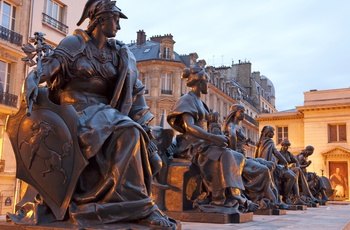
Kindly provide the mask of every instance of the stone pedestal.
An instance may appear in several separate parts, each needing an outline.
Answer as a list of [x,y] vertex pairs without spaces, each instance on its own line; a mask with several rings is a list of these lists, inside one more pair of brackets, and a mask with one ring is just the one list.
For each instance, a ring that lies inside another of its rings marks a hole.
[[232,214],[210,213],[191,211],[187,211],[183,212],[177,211],[167,211],[166,214],[177,220],[187,222],[191,222],[212,223],[222,224],[233,223],[241,223],[248,222],[253,220],[253,212],[247,213]]
[[307,210],[307,206],[305,205],[290,205],[290,209],[288,210]]
[[[18,225],[11,222],[0,221],[0,229],[3,230],[63,230],[80,229],[101,230],[101,229],[108,230],[123,230],[127,229],[140,230],[152,230],[156,228],[151,228],[147,226],[138,224],[136,223],[119,223],[109,224],[97,225],[81,226],[73,224],[67,221],[63,222],[61,221],[48,224],[38,225]],[[181,230],[182,228],[181,223],[177,221],[177,226],[176,230]],[[171,228],[167,229],[171,230]]]
[[254,215],[286,215],[286,210],[278,209],[267,209],[263,210],[257,210],[255,213],[254,211]]
[[169,164],[168,168],[168,172],[167,183],[171,188],[165,191],[165,204],[166,210],[173,211],[179,211],[188,210],[192,209],[192,202],[187,199],[184,189],[185,187],[185,175],[189,170],[192,163],[188,160],[184,159],[174,158],[172,163]]
[[320,206],[317,202],[316,204],[308,204],[307,207],[318,208]]

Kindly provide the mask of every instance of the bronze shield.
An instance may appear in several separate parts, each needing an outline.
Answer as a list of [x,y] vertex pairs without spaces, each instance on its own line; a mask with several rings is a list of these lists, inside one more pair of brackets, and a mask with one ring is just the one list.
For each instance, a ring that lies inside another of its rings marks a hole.
[[77,131],[79,115],[72,106],[61,106],[53,103],[48,99],[48,88],[39,88],[37,103],[34,104],[31,116],[26,116],[26,106],[24,102],[21,103],[20,109],[16,115],[10,116],[7,118],[6,131],[8,132],[15,155],[17,164],[16,173],[16,177],[33,186],[40,194],[43,198],[45,202],[51,209],[57,220],[63,220],[79,177],[81,173],[87,164],[87,160],[84,157],[79,147]]

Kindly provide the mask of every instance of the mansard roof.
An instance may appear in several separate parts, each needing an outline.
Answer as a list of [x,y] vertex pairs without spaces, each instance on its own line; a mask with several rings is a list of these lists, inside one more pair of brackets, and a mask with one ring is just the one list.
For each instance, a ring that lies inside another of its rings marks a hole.
[[137,43],[129,44],[129,47],[131,51],[134,55],[137,61],[158,60],[164,60],[169,61],[182,62],[182,61],[179,55],[174,51],[174,53],[175,59],[169,59],[161,58],[159,57],[160,49],[160,44],[161,43],[149,40],[147,41],[141,45],[137,45]]

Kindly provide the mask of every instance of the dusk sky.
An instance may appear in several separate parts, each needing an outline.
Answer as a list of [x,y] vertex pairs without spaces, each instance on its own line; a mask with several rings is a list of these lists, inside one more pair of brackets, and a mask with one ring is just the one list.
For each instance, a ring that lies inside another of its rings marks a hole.
[[303,93],[313,89],[322,90],[344,88],[350,87],[350,0],[336,0],[332,1],[320,0],[221,0],[214,1],[204,0],[150,0],[146,1],[134,0],[118,0],[117,5],[130,19],[121,20],[121,28],[116,37],[126,43],[136,39],[137,30],[145,30],[147,38],[156,35],[172,34],[175,41],[175,51],[179,54],[187,54],[195,52],[210,65],[218,67],[224,65],[228,66],[241,60],[252,62],[252,71],[258,71],[272,81],[276,90],[276,108],[280,111],[290,109],[303,105],[304,99]]

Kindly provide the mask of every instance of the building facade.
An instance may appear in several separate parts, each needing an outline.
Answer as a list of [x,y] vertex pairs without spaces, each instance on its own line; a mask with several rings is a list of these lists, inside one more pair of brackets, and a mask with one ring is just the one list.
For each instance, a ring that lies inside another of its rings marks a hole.
[[[178,99],[188,91],[185,80],[180,78],[183,69],[198,64],[206,70],[210,77],[209,92],[207,95],[203,95],[203,100],[213,112],[218,112],[220,115],[220,121],[223,122],[230,110],[231,105],[239,103],[243,105],[246,109],[246,117],[242,125],[248,137],[255,143],[258,139],[259,134],[258,123],[253,119],[263,112],[270,113],[276,112],[275,105],[275,95],[273,83],[258,72],[251,73],[251,63],[247,62],[234,64],[230,67],[220,67],[206,66],[206,61],[198,59],[198,53],[191,53],[187,55],[179,55],[175,52],[173,36],[169,34],[162,36],[154,36],[147,40],[145,31],[141,30],[137,32],[137,41],[129,45],[129,47],[136,57],[140,80],[146,85],[146,91],[145,95],[147,103],[150,107],[151,111],[155,116],[155,119],[149,124],[153,126],[159,125],[166,128],[170,128],[166,121],[166,116]],[[251,146],[247,151],[248,155],[253,155],[255,147]]]
[[14,114],[17,112],[20,99],[20,95],[22,84],[24,78],[23,74],[26,68],[25,64],[21,59],[25,57],[21,47],[28,36],[29,30],[27,20],[30,16],[30,1],[22,0],[0,0],[0,215],[4,215],[7,211],[12,211],[13,205],[16,200],[14,191],[17,185],[15,178],[15,159],[9,139],[5,132],[5,127],[7,115]]
[[350,88],[326,90],[319,91],[313,90],[304,93],[304,105],[296,107],[294,111],[279,112],[271,114],[260,114],[257,119],[259,123],[259,131],[267,124],[275,128],[275,135],[274,140],[278,149],[280,148],[280,144],[283,139],[289,139],[291,146],[290,150],[294,154],[300,153],[306,146],[310,145],[315,148],[313,155],[309,157],[312,162],[308,169],[311,172],[315,172],[319,175],[323,175],[331,179],[332,185],[335,190],[334,199],[341,199],[339,200],[349,199],[350,147]]

